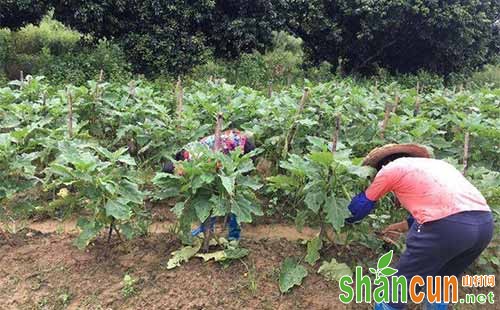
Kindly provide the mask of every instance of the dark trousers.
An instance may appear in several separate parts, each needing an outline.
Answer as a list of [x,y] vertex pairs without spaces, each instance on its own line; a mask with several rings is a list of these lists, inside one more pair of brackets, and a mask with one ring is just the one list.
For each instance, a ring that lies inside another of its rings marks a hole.
[[[491,212],[479,211],[470,211],[455,214],[439,220],[422,224],[414,222],[408,233],[406,243],[406,250],[402,255],[396,267],[398,269],[397,276],[404,275],[408,280],[408,284],[413,276],[418,275],[423,277],[430,276],[460,276],[465,270],[481,253],[487,246],[492,238],[494,230],[493,218]],[[404,308],[405,304],[388,303],[392,307],[398,309]]]

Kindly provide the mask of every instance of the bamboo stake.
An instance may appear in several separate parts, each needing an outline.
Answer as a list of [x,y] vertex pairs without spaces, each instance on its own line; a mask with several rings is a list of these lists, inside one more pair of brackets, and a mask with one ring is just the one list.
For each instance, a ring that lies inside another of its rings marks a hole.
[[68,101],[68,133],[70,140],[73,136],[73,101],[72,96],[69,90],[67,91]]
[[133,98],[135,98],[136,94],[136,82],[133,80],[129,82],[129,95]]
[[223,120],[223,113],[219,112],[217,115],[215,132],[214,151],[216,151],[217,152],[221,150],[222,146],[221,140]]
[[392,105],[388,103],[387,105],[386,103],[384,118],[381,130],[380,136],[383,140],[385,136],[385,131],[389,121],[390,115],[392,109]]
[[293,140],[296,130],[297,127],[296,122],[301,113],[302,113],[306,103],[309,96],[309,89],[307,86],[304,90],[303,96],[301,98],[298,109],[295,116],[292,124],[285,138],[285,144],[283,149],[282,158],[285,158],[286,154],[288,153],[289,147],[291,143]]
[[335,119],[335,127],[332,142],[332,153],[335,153],[337,149],[337,145],[339,136],[340,128],[340,123],[341,119],[340,117],[340,113],[337,115]]
[[470,134],[467,130],[467,132],[465,132],[464,142],[464,146],[463,165],[463,175],[467,175],[466,174],[468,167],[469,150],[470,140]]
[[176,111],[178,119],[180,119],[182,115],[183,107],[183,95],[184,97],[182,82],[180,77],[179,75],[176,85],[176,93],[177,109]]
[[99,82],[102,83],[104,79],[104,71],[102,68],[100,71],[99,78]]
[[420,87],[419,83],[417,80],[416,93],[416,98],[415,103],[414,112],[413,114],[415,118],[419,113],[420,109],[420,99],[419,95]]
[[396,111],[398,107],[400,100],[400,99],[399,95],[396,95],[395,98],[395,102],[393,106],[392,107],[392,113],[396,113]]

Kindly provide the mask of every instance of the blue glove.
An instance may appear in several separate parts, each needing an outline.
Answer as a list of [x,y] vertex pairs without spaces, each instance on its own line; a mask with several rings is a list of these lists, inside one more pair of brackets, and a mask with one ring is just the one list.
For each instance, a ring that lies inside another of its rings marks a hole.
[[352,215],[352,217],[346,219],[345,221],[350,224],[361,220],[365,217],[372,211],[375,206],[375,201],[372,201],[367,198],[364,191],[353,198],[351,202],[348,207],[348,208]]
[[237,222],[236,215],[235,216],[232,212],[229,217],[228,224],[228,239],[229,241],[234,240],[239,240],[240,238],[240,231],[241,231],[240,227]]
[[[191,235],[194,237],[198,235],[203,232],[205,232],[205,226],[203,222],[199,227],[191,231]],[[211,232],[213,232],[215,227],[216,219],[215,217],[211,217],[210,220],[210,228]]]
[[411,228],[413,224],[415,221],[415,220],[412,215],[409,215],[407,219],[408,228]]

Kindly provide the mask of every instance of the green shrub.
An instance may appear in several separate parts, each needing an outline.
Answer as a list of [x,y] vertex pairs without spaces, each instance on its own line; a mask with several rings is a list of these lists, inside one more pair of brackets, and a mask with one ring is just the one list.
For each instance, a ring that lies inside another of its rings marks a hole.
[[84,47],[75,48],[72,53],[67,53],[57,56],[52,55],[45,49],[39,59],[39,66],[36,74],[44,75],[50,80],[57,83],[71,83],[77,85],[83,84],[88,80],[94,80],[98,78],[101,69],[103,70],[107,81],[125,81],[131,79],[131,68],[121,48],[116,44],[102,39],[96,46],[92,45]]
[[24,27],[14,33],[4,29],[0,31],[0,43],[5,43],[0,45],[0,59],[8,79],[18,79],[22,70],[25,74],[42,75],[53,82],[62,83],[84,84],[88,79],[97,79],[100,69],[104,70],[106,79],[116,81],[122,81],[130,78],[131,69],[121,48],[116,44],[102,39],[96,44],[90,43],[92,38],[86,37],[79,33],[68,28],[47,16],[42,21],[39,26],[29,25]]
[[0,29],[0,70],[2,74],[7,60],[7,58],[9,54],[9,49],[11,38],[11,34],[10,30],[6,29]]
[[66,53],[76,47],[82,36],[81,34],[66,27],[58,21],[53,20],[50,16],[45,16],[38,27],[32,24],[28,25],[13,33],[12,38],[12,49],[18,53],[33,55],[39,54],[44,48],[49,50],[52,55],[61,55]]
[[475,87],[479,87],[490,86],[494,88],[500,88],[500,64],[493,64],[485,66],[482,70],[473,73],[472,76],[468,80],[468,85]]

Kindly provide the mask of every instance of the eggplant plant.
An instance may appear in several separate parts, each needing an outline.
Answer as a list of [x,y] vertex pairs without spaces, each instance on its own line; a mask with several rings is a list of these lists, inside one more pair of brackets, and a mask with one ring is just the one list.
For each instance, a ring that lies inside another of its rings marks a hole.
[[[156,198],[163,199],[176,197],[178,202],[172,210],[178,218],[179,232],[183,241],[187,243],[192,243],[191,230],[193,222],[207,223],[211,217],[228,217],[231,213],[236,215],[238,223],[251,223],[254,215],[259,216],[263,215],[255,192],[262,186],[256,177],[249,175],[255,168],[251,158],[256,155],[256,151],[243,155],[240,149],[226,154],[215,152],[197,142],[189,146],[188,150],[193,158],[189,161],[175,162],[175,174],[158,173],[153,180],[157,189]],[[209,229],[205,229],[205,246],[209,243],[212,236]]]
[[286,174],[274,176],[268,178],[269,185],[274,189],[283,191],[285,197],[294,197],[286,202],[297,208],[295,219],[296,227],[301,230],[305,223],[314,222],[318,223],[320,227],[320,232],[318,236],[308,242],[308,253],[305,260],[313,265],[319,258],[319,251],[327,237],[326,228],[330,225],[337,234],[343,232],[344,222],[346,218],[350,216],[347,206],[352,196],[366,184],[366,179],[373,174],[373,169],[357,165],[350,157],[350,149],[345,149],[334,152],[328,149],[328,144],[325,140],[315,137],[308,137],[311,143],[310,152],[304,156],[292,154],[287,160],[280,163],[281,168],[285,170]]
[[135,161],[126,152],[126,148],[111,152],[102,147],[86,143],[82,141],[63,141],[59,143],[60,154],[45,170],[45,176],[44,184],[47,190],[54,189],[59,189],[58,195],[62,200],[70,197],[85,208],[84,215],[78,219],[77,225],[81,231],[79,236],[75,241],[75,245],[81,249],[86,247],[105,227],[109,228],[108,242],[114,230],[120,237],[120,232],[128,239],[147,231],[147,218],[143,208],[144,192],[140,190],[140,182],[134,173]]

